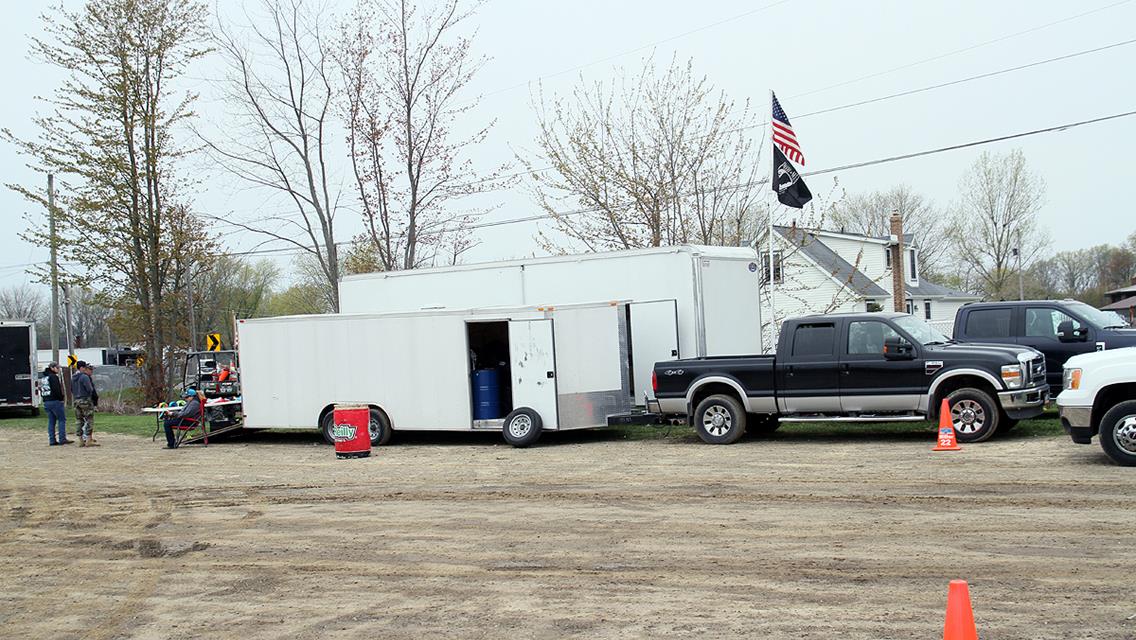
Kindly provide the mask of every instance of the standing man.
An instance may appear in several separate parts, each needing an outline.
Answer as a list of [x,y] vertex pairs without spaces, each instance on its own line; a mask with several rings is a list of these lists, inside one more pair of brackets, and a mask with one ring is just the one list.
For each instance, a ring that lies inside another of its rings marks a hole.
[[44,371],[44,376],[42,385],[43,405],[48,417],[49,444],[52,446],[69,444],[72,442],[66,438],[66,416],[64,404],[64,396],[59,373],[60,369],[58,363],[52,361]]
[[92,438],[93,429],[95,404],[97,398],[91,373],[92,369],[89,364],[84,361],[78,361],[78,371],[72,379],[72,394],[78,426],[81,447],[99,446]]

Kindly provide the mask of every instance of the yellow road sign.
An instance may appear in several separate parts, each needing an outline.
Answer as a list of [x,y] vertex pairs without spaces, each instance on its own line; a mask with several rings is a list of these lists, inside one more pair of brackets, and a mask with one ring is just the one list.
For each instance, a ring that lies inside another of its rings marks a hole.
[[221,333],[211,333],[206,335],[207,351],[221,351]]
[[69,368],[76,368],[78,360],[74,354],[68,354],[67,361]]

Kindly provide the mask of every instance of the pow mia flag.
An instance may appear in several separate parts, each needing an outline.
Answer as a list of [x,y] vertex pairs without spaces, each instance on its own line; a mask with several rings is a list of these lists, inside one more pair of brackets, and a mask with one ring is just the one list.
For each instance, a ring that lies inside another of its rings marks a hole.
[[811,193],[797,171],[778,147],[774,144],[773,149],[774,158],[771,185],[781,203],[787,206],[800,209],[813,198]]

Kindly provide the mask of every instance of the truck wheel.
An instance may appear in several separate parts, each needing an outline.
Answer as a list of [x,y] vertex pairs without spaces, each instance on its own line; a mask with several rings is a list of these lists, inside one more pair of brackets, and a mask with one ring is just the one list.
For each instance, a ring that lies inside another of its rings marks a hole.
[[388,444],[392,436],[392,429],[389,420],[381,410],[371,407],[369,421],[369,432],[372,447]]
[[522,448],[527,447],[535,443],[541,435],[542,423],[539,414],[534,410],[522,407],[514,410],[506,416],[503,426],[503,433],[505,441],[515,447]]
[[781,425],[777,416],[773,414],[747,414],[746,431],[747,434],[758,436],[768,436],[775,432]]
[[953,426],[959,442],[975,443],[987,440],[995,434],[1001,421],[1001,410],[989,393],[976,388],[964,388],[955,391],[947,396]]
[[746,414],[738,401],[731,396],[718,394],[707,397],[698,404],[694,414],[694,425],[699,436],[704,442],[711,444],[731,444],[737,441],[746,431]]
[[1099,427],[1099,434],[1101,446],[1107,455],[1118,464],[1124,466],[1136,466],[1136,399],[1115,404],[1104,416]]

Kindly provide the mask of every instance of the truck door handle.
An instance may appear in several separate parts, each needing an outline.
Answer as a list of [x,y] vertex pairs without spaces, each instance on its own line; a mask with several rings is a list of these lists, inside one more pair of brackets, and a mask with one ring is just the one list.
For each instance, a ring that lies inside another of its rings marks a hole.
[[546,375],[548,379],[553,379],[554,377],[554,372],[552,371],[548,371],[547,370]]
[[791,376],[792,375],[794,375],[794,369],[793,365],[788,365],[787,368],[787,374]]
[[678,351],[677,349],[673,349],[672,351],[671,349],[671,356],[674,357],[678,357]]
[[851,374],[850,373],[850,365],[847,363],[843,363],[841,366],[841,370],[842,374],[847,375]]

